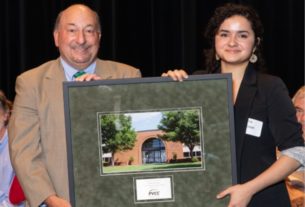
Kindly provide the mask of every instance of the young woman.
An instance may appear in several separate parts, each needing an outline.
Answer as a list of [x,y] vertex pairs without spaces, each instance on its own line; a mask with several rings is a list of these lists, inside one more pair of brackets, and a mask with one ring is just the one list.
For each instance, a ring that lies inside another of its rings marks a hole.
[[[238,185],[230,187],[216,196],[220,199],[230,194],[229,207],[268,207],[272,206],[281,207],[291,206],[283,179],[300,166],[304,165],[305,153],[304,143],[302,139],[300,126],[297,122],[295,111],[283,82],[276,77],[257,72],[263,69],[263,60],[260,52],[263,32],[262,24],[257,14],[252,8],[237,4],[227,4],[216,9],[208,24],[205,35],[210,44],[210,49],[205,52],[206,69],[208,73],[231,73],[233,80],[233,96],[235,120],[235,130]],[[188,76],[183,70],[175,70],[162,74],[178,80],[182,80]],[[276,156],[276,146],[283,153],[277,161]]]

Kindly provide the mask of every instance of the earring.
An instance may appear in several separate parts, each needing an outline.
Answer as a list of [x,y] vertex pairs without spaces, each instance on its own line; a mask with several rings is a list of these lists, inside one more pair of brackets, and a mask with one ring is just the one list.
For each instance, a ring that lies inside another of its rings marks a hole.
[[258,57],[253,53],[250,58],[249,60],[252,64],[253,63],[257,62],[258,58]]
[[219,61],[220,59],[218,55],[216,53],[215,56],[216,61]]

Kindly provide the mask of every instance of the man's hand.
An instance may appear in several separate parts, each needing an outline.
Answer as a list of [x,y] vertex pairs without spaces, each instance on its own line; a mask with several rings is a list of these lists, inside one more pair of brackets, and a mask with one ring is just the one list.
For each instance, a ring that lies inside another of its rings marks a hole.
[[160,76],[165,77],[169,77],[176,81],[182,81],[187,78],[188,78],[188,74],[184,71],[186,70],[180,69],[176,69],[174,70],[170,70],[165,73],[161,73],[163,74]]
[[93,74],[85,73],[87,74],[81,75],[81,76],[76,78],[75,81],[83,82],[84,81],[100,80],[101,80],[101,77],[97,76],[99,75]]
[[45,204],[46,203],[48,207],[71,207],[71,204],[67,201],[54,195],[50,196],[45,200]]

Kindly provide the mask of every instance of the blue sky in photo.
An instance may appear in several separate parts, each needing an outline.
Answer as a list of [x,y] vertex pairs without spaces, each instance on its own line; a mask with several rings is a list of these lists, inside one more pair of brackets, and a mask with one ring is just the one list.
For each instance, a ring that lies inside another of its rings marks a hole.
[[160,112],[145,112],[141,113],[126,113],[125,115],[131,116],[132,120],[132,125],[135,130],[135,131],[139,131],[148,130],[157,129],[157,125],[159,124],[162,117],[162,113]]

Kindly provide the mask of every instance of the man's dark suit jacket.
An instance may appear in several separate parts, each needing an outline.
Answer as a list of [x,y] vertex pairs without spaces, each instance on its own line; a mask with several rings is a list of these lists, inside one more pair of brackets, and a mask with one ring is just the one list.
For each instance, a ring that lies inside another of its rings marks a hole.
[[[237,161],[237,169],[238,183],[244,183],[254,178],[265,170],[276,161],[276,146],[279,150],[283,150],[297,146],[304,146],[301,134],[301,128],[296,119],[296,113],[285,85],[280,78],[269,75],[258,73],[251,63],[247,68],[238,93],[236,101],[234,105],[235,134]],[[252,207],[285,207],[290,206],[290,203],[284,180],[263,190],[255,195],[248,206]],[[261,121],[263,124],[260,137],[258,137],[246,134],[247,123],[249,118]],[[196,72],[195,74],[202,74],[202,72]]]

